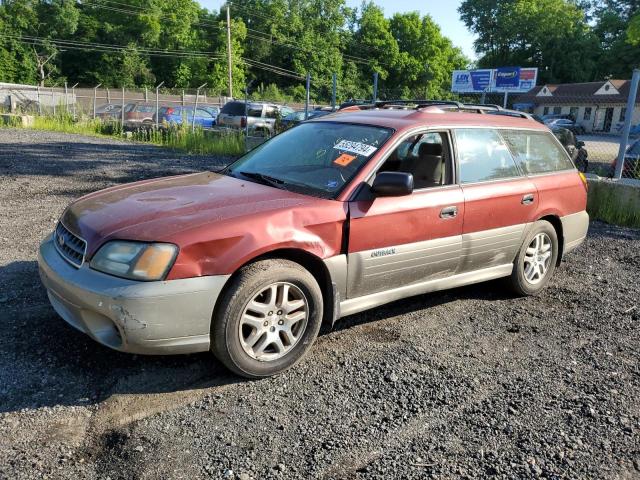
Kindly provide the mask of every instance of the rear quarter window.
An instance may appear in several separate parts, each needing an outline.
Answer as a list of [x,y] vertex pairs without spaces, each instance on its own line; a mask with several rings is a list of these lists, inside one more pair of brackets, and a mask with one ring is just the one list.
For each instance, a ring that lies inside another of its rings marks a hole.
[[574,167],[566,151],[555,140],[551,133],[532,131],[504,130],[500,132],[507,143],[526,174],[531,174],[548,173],[558,171],[573,169]]
[[221,113],[229,115],[238,116],[243,116],[245,112],[245,107],[244,103],[238,102],[229,102],[225,104],[221,110]]

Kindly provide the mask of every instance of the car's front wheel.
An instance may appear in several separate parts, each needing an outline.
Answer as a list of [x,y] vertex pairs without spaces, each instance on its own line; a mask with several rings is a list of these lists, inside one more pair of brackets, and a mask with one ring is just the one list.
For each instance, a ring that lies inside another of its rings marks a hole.
[[220,304],[213,319],[211,335],[213,353],[227,368],[240,375],[250,378],[262,378],[280,373],[297,363],[309,349],[317,336],[322,322],[323,308],[322,293],[315,278],[299,264],[286,260],[275,259],[259,261],[242,268],[232,280],[220,299]]
[[548,283],[555,270],[559,251],[557,234],[552,224],[545,220],[541,220],[534,223],[521,248],[516,259],[509,283],[513,290],[520,295],[534,295],[541,291]]

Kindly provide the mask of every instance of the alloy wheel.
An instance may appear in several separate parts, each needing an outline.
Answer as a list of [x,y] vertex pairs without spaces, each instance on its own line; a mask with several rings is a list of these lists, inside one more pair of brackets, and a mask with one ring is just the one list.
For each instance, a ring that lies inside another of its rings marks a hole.
[[273,361],[283,357],[296,345],[305,332],[309,316],[309,304],[302,290],[293,284],[286,282],[276,282],[265,287],[250,300],[245,307],[239,326],[239,339],[242,347],[246,354],[259,361]]
[[527,282],[534,285],[540,283],[546,275],[549,269],[552,257],[553,250],[553,245],[549,236],[545,233],[538,233],[532,240],[525,252],[524,260],[524,276]]

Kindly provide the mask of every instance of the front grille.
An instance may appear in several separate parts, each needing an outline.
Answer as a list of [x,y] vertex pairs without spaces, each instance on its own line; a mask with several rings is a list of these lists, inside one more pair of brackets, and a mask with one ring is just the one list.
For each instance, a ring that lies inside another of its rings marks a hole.
[[86,251],[86,242],[82,239],[71,232],[60,222],[59,222],[56,228],[54,236],[54,243],[57,250],[65,260],[66,260],[74,266],[78,268],[83,264]]

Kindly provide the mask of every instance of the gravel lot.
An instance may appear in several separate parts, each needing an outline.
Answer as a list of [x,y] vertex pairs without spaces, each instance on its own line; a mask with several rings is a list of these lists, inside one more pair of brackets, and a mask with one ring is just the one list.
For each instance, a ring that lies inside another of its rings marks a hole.
[[306,361],[278,378],[249,382],[229,374],[208,354],[174,357],[144,357],[118,353],[99,346],[67,325],[50,309],[37,275],[36,251],[39,240],[51,230],[66,204],[82,194],[117,183],[180,172],[214,168],[224,160],[182,156],[149,147],[108,140],[58,134],[0,129],[0,388],[0,478],[145,479],[186,478],[450,478],[459,477],[638,478],[640,474],[640,283],[640,231],[593,223],[587,243],[564,262],[548,289],[537,298],[512,298],[496,282],[413,298],[342,320],[333,331],[322,334]]

